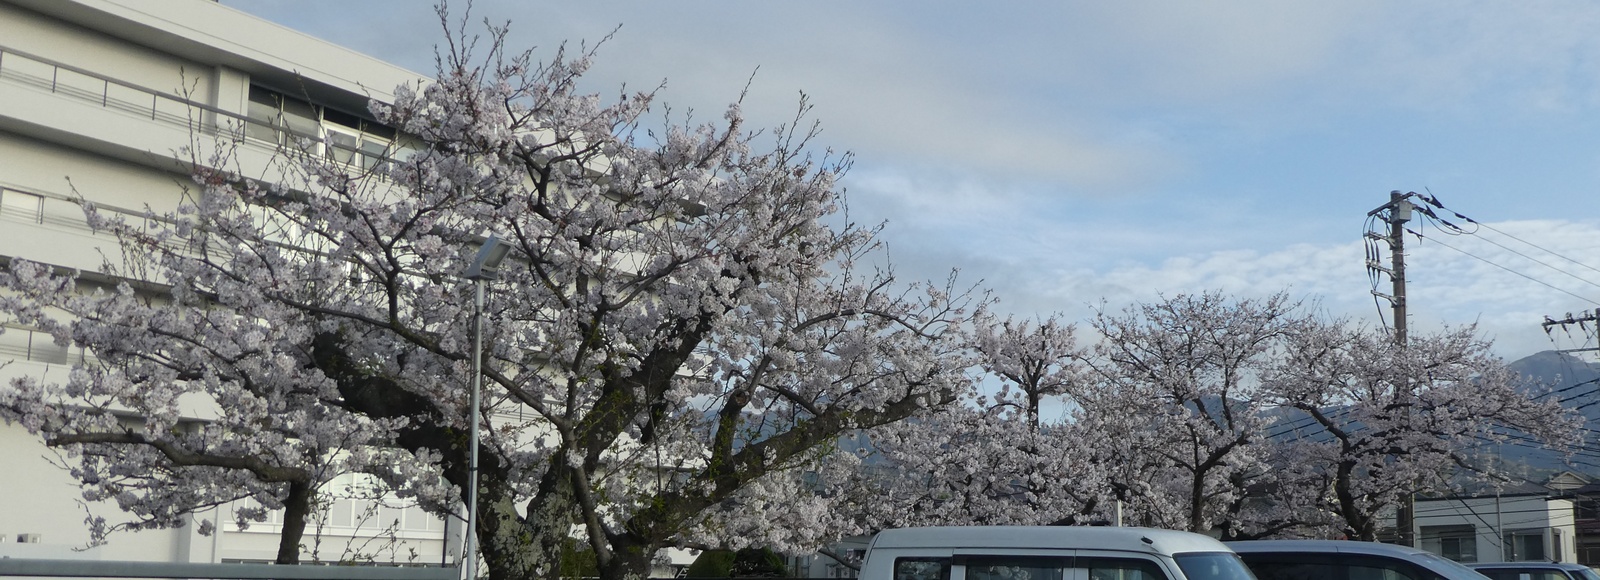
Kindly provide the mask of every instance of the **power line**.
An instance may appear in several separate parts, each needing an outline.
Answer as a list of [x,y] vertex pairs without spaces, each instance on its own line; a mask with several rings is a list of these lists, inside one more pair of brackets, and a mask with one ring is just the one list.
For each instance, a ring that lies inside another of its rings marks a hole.
[[1600,284],[1579,276],[1538,259],[1501,244],[1490,239],[1478,236],[1479,239],[1508,251],[1522,257],[1570,277],[1588,285],[1600,288]]
[[[1434,237],[1433,242],[1440,245],[1511,273],[1531,281],[1568,295],[1583,301],[1600,306],[1600,303],[1590,299],[1552,285],[1502,265],[1496,263],[1479,256],[1447,244]],[[1425,237],[1421,234],[1408,228],[1407,231],[1421,239]]]
[[1386,237],[1374,231],[1374,224],[1378,219],[1375,213],[1369,213],[1363,231],[1364,247],[1366,254],[1367,271],[1371,287],[1369,292],[1372,296],[1380,325],[1387,332],[1391,330],[1380,300],[1383,296],[1378,290],[1381,279],[1380,273],[1386,271],[1380,267],[1375,267],[1380,261],[1381,253],[1377,245],[1377,241],[1388,240]]
[[[1556,257],[1599,274],[1600,270],[1594,267],[1496,228],[1488,224],[1482,223],[1445,206],[1429,191],[1429,195],[1417,197],[1427,204],[1444,211],[1448,211],[1456,217],[1481,228],[1485,228]],[[1478,235],[1474,232],[1469,232],[1439,217],[1425,207],[1420,209],[1424,215],[1464,234],[1469,235]]]
[[[1488,238],[1479,233],[1479,229],[1487,229],[1545,253],[1593,272],[1600,273],[1599,269],[1562,254],[1478,221],[1452,209],[1446,207],[1429,191],[1428,195],[1411,194],[1426,204],[1416,206],[1417,211],[1442,231],[1451,235],[1474,235],[1486,242],[1591,286],[1600,287],[1600,284]],[[1559,288],[1435,239],[1441,245],[1484,262],[1592,304],[1600,304],[1571,292]],[[1474,226],[1471,231],[1440,217],[1428,205],[1450,214]],[[1551,325],[1561,324],[1565,330],[1566,324],[1574,322],[1570,314],[1564,324],[1547,318],[1543,325],[1550,341],[1555,345],[1555,340],[1548,330]],[[1576,350],[1600,350],[1587,348],[1591,338],[1585,338],[1585,348]],[[1596,318],[1600,318],[1600,310],[1596,310]],[[1411,232],[1421,239],[1421,233]]]

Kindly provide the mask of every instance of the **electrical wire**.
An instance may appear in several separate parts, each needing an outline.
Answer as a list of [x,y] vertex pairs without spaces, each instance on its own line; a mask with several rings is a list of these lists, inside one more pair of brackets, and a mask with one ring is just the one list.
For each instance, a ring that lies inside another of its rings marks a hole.
[[[1600,288],[1600,284],[1567,271],[1534,257],[1528,255],[1490,239],[1480,235],[1476,237],[1485,242],[1501,248],[1519,256],[1544,266],[1588,285]],[[1464,235],[1472,235],[1465,232],[1460,232]],[[1449,231],[1441,227],[1441,231]],[[1416,235],[1421,238],[1421,234]],[[1554,255],[1560,256],[1551,252]]]
[[[1586,302],[1600,306],[1600,302],[1573,293],[1504,266],[1491,261],[1472,253],[1460,249],[1433,238],[1433,242],[1447,248],[1463,254],[1531,281]],[[1406,231],[1411,233],[1419,239],[1423,239],[1423,235],[1407,227]]]
[[[1445,206],[1432,194],[1431,190],[1427,190],[1429,195],[1417,197],[1426,203],[1438,209],[1449,212],[1458,218],[1474,225],[1497,233],[1561,259],[1594,272],[1600,273],[1600,269],[1589,265],[1496,228],[1488,224],[1482,223]],[[1466,234],[1476,235],[1476,232],[1467,232],[1463,229],[1437,217],[1430,212],[1423,212],[1431,218],[1436,219]]]
[[[1542,393],[1533,397],[1532,400],[1537,400],[1560,393],[1567,392],[1580,387],[1600,382],[1600,378],[1596,378],[1583,381],[1570,385]],[[1557,401],[1563,403],[1579,398],[1595,394],[1594,392],[1590,392],[1561,399]],[[1568,367],[1569,374],[1571,372],[1570,366]]]
[[1391,332],[1389,323],[1385,318],[1384,310],[1380,301],[1380,295],[1378,288],[1381,282],[1380,271],[1375,265],[1379,262],[1380,252],[1376,242],[1380,239],[1386,239],[1383,235],[1373,230],[1377,219],[1374,214],[1367,217],[1363,233],[1364,247],[1367,257],[1367,271],[1371,287],[1371,291],[1381,328],[1386,332]]
[[[1487,229],[1554,257],[1600,274],[1600,269],[1481,222],[1445,206],[1429,189],[1427,194],[1409,193],[1398,199],[1416,197],[1420,203],[1410,204],[1422,218],[1417,221],[1417,229],[1404,229],[1420,241],[1428,238],[1420,230],[1431,222],[1441,233],[1454,236],[1472,235],[1485,242],[1596,288],[1600,288],[1600,284],[1584,277],[1482,235],[1480,230]],[[1393,201],[1368,214],[1364,234],[1367,257],[1367,268],[1380,321],[1383,321],[1383,309],[1379,299],[1378,284],[1382,268],[1377,266],[1377,240],[1388,239],[1374,230],[1378,218],[1382,215],[1386,224],[1392,216],[1397,201]],[[1435,236],[1431,240],[1444,247],[1588,303],[1600,305],[1594,300],[1560,288],[1546,282],[1445,242]],[[1470,230],[1441,216],[1429,207],[1446,212],[1472,226]],[[1554,346],[1559,346],[1546,327],[1546,335]],[[1586,337],[1584,344],[1586,347],[1594,337]]]

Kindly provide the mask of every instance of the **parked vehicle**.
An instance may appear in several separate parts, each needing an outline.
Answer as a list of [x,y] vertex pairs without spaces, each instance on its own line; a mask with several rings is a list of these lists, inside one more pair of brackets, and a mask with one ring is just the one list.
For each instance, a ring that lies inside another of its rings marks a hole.
[[888,529],[877,534],[868,546],[861,574],[861,580],[949,580],[954,577],[969,580],[1255,580],[1246,567],[1223,543],[1209,537],[1193,533],[1142,528],[1022,526],[967,526]]
[[1232,542],[1226,543],[1250,568],[1259,580],[1486,580],[1484,576],[1462,564],[1416,548],[1372,542],[1319,540],[1270,540]]
[[1591,568],[1582,564],[1545,562],[1498,562],[1496,563],[1476,563],[1467,565],[1492,580],[1600,580],[1600,575]]

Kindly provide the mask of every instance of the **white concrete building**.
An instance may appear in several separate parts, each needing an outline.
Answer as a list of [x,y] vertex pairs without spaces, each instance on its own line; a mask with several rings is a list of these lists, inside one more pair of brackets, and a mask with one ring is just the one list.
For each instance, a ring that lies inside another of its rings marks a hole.
[[1576,530],[1572,500],[1551,497],[1549,492],[1419,500],[1414,505],[1416,532],[1422,549],[1460,562],[1539,561],[1576,562]]
[[[352,163],[366,163],[395,146],[395,132],[372,121],[367,99],[387,100],[397,85],[420,82],[423,76],[206,0],[0,0],[0,261],[16,257],[81,270],[92,277],[106,257],[115,258],[115,241],[92,234],[71,197],[81,196],[104,208],[140,215],[146,206],[162,212],[176,207],[187,175],[189,145],[207,153],[215,142],[243,137],[235,159],[247,173],[270,171],[268,162],[289,134],[308,139],[321,151]],[[277,527],[270,522],[244,531],[228,522],[212,537],[199,536],[193,528],[117,535],[107,546],[78,552],[89,540],[76,481],[49,461],[54,454],[16,425],[0,425],[0,455],[7,463],[0,475],[0,557],[206,562],[270,561],[275,553]],[[306,560],[343,560],[357,553],[381,563],[440,563],[454,554],[460,522],[447,523],[414,507],[355,499],[336,500],[321,525],[308,530]],[[10,327],[0,338],[0,389],[19,374],[59,379],[72,359],[86,354],[61,348],[26,328]],[[97,505],[86,508],[116,521],[116,506]]]

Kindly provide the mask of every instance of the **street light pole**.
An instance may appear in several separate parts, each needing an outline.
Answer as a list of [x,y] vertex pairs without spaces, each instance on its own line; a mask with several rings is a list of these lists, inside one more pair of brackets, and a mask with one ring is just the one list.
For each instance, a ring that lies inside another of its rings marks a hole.
[[479,471],[479,448],[480,399],[482,368],[482,315],[484,299],[484,280],[476,277],[473,281],[475,293],[473,323],[473,364],[470,400],[470,449],[467,518],[464,532],[465,536],[465,580],[475,580],[477,557],[476,532]]
[[495,279],[499,265],[511,248],[490,232],[464,276],[474,283],[473,338],[473,364],[470,399],[470,429],[469,476],[466,525],[464,531],[463,562],[464,580],[474,580],[476,576],[477,552],[476,533],[479,472],[479,449],[480,397],[482,377],[483,339],[482,317],[484,308],[485,281]]

